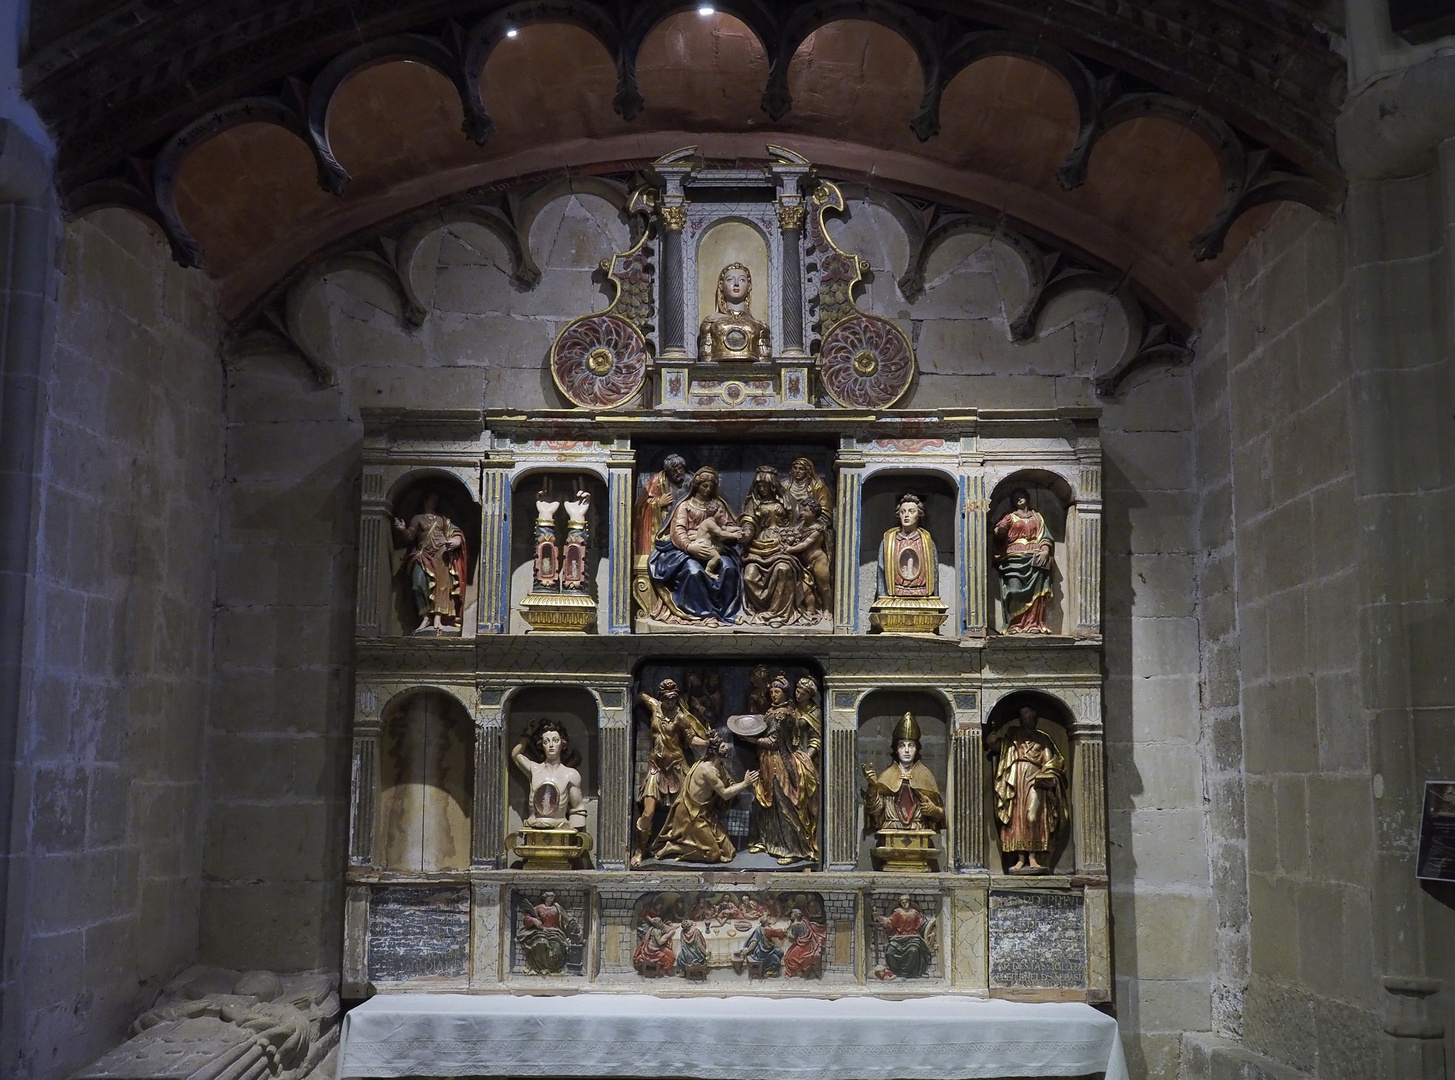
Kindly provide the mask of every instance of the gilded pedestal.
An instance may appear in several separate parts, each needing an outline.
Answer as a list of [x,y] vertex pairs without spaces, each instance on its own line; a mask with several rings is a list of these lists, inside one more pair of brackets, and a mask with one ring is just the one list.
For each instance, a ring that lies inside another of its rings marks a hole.
[[938,866],[941,853],[933,846],[937,834],[933,831],[922,829],[885,829],[877,831],[878,844],[873,852],[876,867],[879,871],[901,873],[932,873]]
[[522,617],[535,632],[582,633],[596,620],[597,603],[593,598],[584,593],[531,593],[522,600],[519,609]]
[[534,870],[570,870],[591,850],[590,835],[573,828],[560,828],[548,829],[527,827],[508,836],[507,843],[513,853],[522,860],[522,868]]
[[903,597],[881,596],[875,600],[870,609],[870,622],[873,629],[882,632],[935,634],[946,620],[948,606],[937,597]]

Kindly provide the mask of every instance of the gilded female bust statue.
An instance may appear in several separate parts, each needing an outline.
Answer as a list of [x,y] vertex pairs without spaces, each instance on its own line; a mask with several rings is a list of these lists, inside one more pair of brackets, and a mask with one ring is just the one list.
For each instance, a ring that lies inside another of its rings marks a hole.
[[698,358],[702,361],[751,361],[770,358],[769,326],[753,316],[750,309],[752,282],[750,272],[744,264],[735,262],[724,267],[720,273],[717,288],[716,311],[703,320],[699,331]]

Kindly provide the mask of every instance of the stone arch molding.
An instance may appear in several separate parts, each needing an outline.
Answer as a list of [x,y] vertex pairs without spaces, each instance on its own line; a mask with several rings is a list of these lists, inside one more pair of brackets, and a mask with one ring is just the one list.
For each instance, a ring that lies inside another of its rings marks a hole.
[[427,682],[403,680],[383,682],[369,682],[361,685],[356,694],[356,724],[381,724],[390,710],[406,701],[409,697],[421,693],[437,693],[459,704],[472,719],[478,718],[480,711],[479,695],[470,683]]
[[[1157,116],[1184,125],[1204,139],[1218,157],[1223,195],[1212,219],[1190,240],[1195,260],[1216,258],[1233,223],[1246,211],[1275,200],[1301,201],[1324,213],[1335,213],[1344,197],[1336,167],[1317,160],[1305,131],[1288,133],[1289,153],[1304,161],[1303,167],[1231,126],[1206,105],[1191,102],[1089,60],[1041,36],[933,12],[899,0],[819,0],[804,4],[773,3],[769,0],[727,0],[716,9],[741,21],[760,42],[770,66],[760,105],[772,121],[782,120],[793,111],[788,75],[795,54],[812,33],[841,20],[869,21],[901,37],[916,54],[924,83],[922,101],[905,122],[921,142],[938,134],[940,97],[956,75],[989,56],[1015,56],[1054,71],[1069,88],[1078,111],[1076,142],[1055,175],[1067,191],[1084,182],[1088,160],[1101,136],[1119,125],[1142,116]],[[462,134],[483,147],[494,127],[481,93],[481,71],[499,42],[517,28],[540,23],[568,23],[591,33],[617,65],[614,111],[629,121],[640,116],[645,105],[634,68],[641,45],[662,22],[683,8],[671,0],[644,0],[617,6],[583,0],[527,0],[500,8],[469,25],[434,21],[400,29],[395,19],[389,33],[368,37],[315,67],[305,67],[286,76],[275,93],[253,92],[200,113],[150,151],[138,146],[78,184],[63,178],[67,208],[75,215],[100,205],[127,205],[153,217],[163,227],[178,263],[199,266],[205,254],[176,211],[176,179],[181,163],[194,148],[237,124],[257,122],[279,125],[303,140],[315,160],[320,186],[337,196],[346,190],[350,177],[332,149],[328,131],[328,111],[339,89],[351,77],[375,65],[401,59],[425,64],[451,81],[463,110]]]
[[[308,307],[325,281],[344,272],[360,273],[380,283],[398,300],[401,327],[412,332],[428,322],[432,289],[421,257],[431,236],[460,223],[480,226],[500,242],[509,260],[511,286],[527,292],[541,281],[542,269],[529,243],[533,225],[551,203],[581,195],[595,196],[615,208],[632,230],[632,241],[640,238],[641,218],[630,213],[627,177],[569,177],[513,189],[492,202],[468,202],[442,207],[391,233],[362,237],[354,246],[321,259],[279,285],[233,335],[234,354],[284,347],[302,360],[319,386],[339,382],[331,344],[308,327]],[[1129,330],[1124,344],[1093,376],[1098,394],[1112,395],[1132,370],[1149,362],[1178,363],[1192,356],[1178,332],[1150,312],[1127,277],[1096,268],[1064,252],[1046,248],[1030,239],[1005,217],[915,200],[862,184],[844,184],[841,189],[850,205],[862,203],[884,210],[903,232],[909,256],[896,282],[904,299],[912,305],[925,295],[928,262],[945,243],[960,235],[979,235],[1013,255],[1025,273],[1028,289],[1024,302],[1004,314],[1010,343],[1034,340],[1048,306],[1062,297],[1085,293],[1089,303],[1112,303],[1121,309]],[[734,216],[730,220],[741,221],[764,235],[757,222]],[[614,253],[602,247],[603,260]],[[767,243],[771,262],[775,245]]]

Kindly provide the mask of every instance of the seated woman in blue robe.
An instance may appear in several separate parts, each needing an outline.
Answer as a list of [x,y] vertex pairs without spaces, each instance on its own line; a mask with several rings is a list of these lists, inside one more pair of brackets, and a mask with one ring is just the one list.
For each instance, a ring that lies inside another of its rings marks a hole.
[[741,557],[735,545],[744,532],[718,491],[718,477],[714,468],[702,467],[694,474],[689,495],[677,503],[656,541],[648,563],[651,580],[669,591],[674,605],[687,620],[728,623],[736,622],[741,610],[742,592]]

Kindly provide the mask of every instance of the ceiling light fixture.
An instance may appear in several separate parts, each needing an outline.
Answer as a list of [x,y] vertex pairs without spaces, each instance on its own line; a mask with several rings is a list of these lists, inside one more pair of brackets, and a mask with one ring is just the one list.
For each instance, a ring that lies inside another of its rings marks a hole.
[[713,15],[715,13],[715,9],[710,6],[704,5],[698,7],[698,14],[704,17]]
[[506,34],[506,38],[513,38],[517,37],[519,32],[517,28],[512,27],[507,29]]

